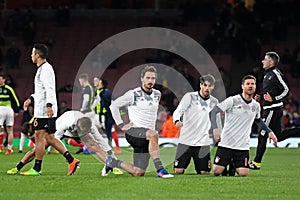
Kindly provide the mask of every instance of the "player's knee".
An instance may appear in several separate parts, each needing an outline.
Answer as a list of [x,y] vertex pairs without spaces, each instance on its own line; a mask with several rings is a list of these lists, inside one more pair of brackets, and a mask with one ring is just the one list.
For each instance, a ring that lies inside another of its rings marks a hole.
[[158,139],[159,136],[158,135],[157,131],[153,130],[148,130],[147,134],[147,138],[154,139]]
[[237,174],[240,176],[244,177],[248,176],[249,170],[247,169],[237,169]]
[[146,174],[143,172],[136,172],[131,174],[134,176],[144,176]]
[[174,168],[174,173],[177,174],[184,174],[185,170],[182,168]]

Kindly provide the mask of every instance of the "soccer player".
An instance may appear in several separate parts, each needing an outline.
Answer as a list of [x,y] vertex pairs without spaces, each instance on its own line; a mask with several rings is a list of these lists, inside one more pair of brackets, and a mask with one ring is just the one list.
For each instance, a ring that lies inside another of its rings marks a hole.
[[[159,137],[158,133],[155,129],[155,125],[156,121],[158,108],[161,95],[160,91],[153,88],[157,77],[157,72],[155,67],[151,66],[146,66],[141,73],[141,78],[142,86],[128,91],[122,96],[112,102],[110,108],[114,119],[117,125],[124,131],[127,142],[133,147],[134,151],[133,157],[134,165],[119,161],[109,157],[106,162],[107,166],[123,168],[134,176],[143,176],[147,169],[150,156],[152,159],[157,172],[157,177],[168,178],[174,177],[164,167],[160,158],[160,154],[158,142]],[[125,125],[124,124],[120,114],[120,107],[128,106],[129,123]]]
[[3,129],[4,131],[4,124],[5,122],[8,136],[8,147],[5,153],[6,154],[8,155],[12,153],[13,141],[13,137],[14,139],[13,133],[14,117],[18,115],[19,111],[20,105],[19,101],[12,87],[6,85],[6,77],[5,75],[1,73],[0,76],[0,151],[4,150],[3,140],[4,138]]
[[79,82],[82,87],[82,95],[81,106],[80,111],[84,113],[93,120],[94,120],[95,114],[93,106],[94,96],[94,92],[93,88],[90,84],[89,82],[89,78],[88,74],[84,73],[79,76]]
[[29,170],[21,173],[23,175],[33,176],[37,176],[41,174],[41,170],[42,160],[44,155],[45,145],[45,141],[51,145],[55,148],[65,157],[69,164],[69,169],[67,175],[69,176],[73,174],[78,166],[80,161],[73,157],[66,148],[61,141],[54,137],[54,134],[56,130],[55,126],[55,122],[57,115],[57,104],[56,93],[55,74],[51,64],[47,62],[48,49],[46,45],[37,43],[33,47],[31,55],[32,62],[37,65],[37,69],[34,81],[34,93],[25,101],[23,106],[25,111],[26,111],[29,105],[34,102],[34,116],[35,118],[33,123],[35,134],[35,145],[36,143],[35,152],[35,163],[33,167]]
[[[263,60],[262,61],[263,67],[265,71],[265,75],[263,81],[263,100],[264,98],[263,106],[263,113],[262,117],[265,122],[274,132],[279,142],[291,137],[300,137],[300,128],[294,128],[283,130],[281,121],[283,116],[283,104],[282,100],[288,95],[289,89],[285,77],[277,67],[280,60],[279,55],[275,52],[267,52]],[[250,169],[261,169],[261,162],[266,149],[267,137],[264,130],[261,131],[258,137],[258,143],[256,151],[256,155],[254,159],[250,164]],[[260,99],[260,95],[256,95],[255,99]]]
[[[238,94],[227,98],[216,106],[210,113],[212,127],[215,140],[219,142],[216,154],[214,160],[213,172],[215,176],[220,175],[228,164],[232,161],[239,176],[248,176],[249,168],[249,144],[252,125],[254,121],[262,129],[268,133],[270,141],[273,140],[274,144],[277,145],[277,139],[273,132],[265,124],[260,117],[260,104],[252,98],[256,88],[256,78],[251,75],[247,75],[242,78],[242,94]],[[221,112],[225,112],[225,118],[224,125],[221,135],[216,122],[216,114]]]
[[[79,111],[67,111],[59,117],[56,121],[56,127],[55,138],[60,139],[67,138],[71,138],[75,140],[79,143],[81,142],[90,147],[101,161],[105,162],[107,155],[112,155],[111,148],[98,131],[98,130],[89,117],[87,117]],[[27,152],[20,162],[17,165],[17,166],[7,171],[7,174],[16,174],[29,162],[34,159],[35,148],[28,152]],[[106,176],[105,167],[102,172],[102,176]],[[45,147],[47,147],[47,143]]]
[[[111,145],[112,139],[113,138],[116,145],[116,148],[114,152],[116,154],[120,154],[121,152],[119,145],[117,132],[113,126],[115,123],[111,113],[111,111],[109,107],[111,105],[112,95],[111,90],[107,89],[108,81],[100,77],[94,77],[94,85],[96,88],[96,96],[93,105],[97,104],[96,105],[95,113],[99,116],[98,121],[102,123],[103,123],[102,119],[103,121],[104,119],[104,124],[105,132],[107,136],[109,144]],[[114,129],[113,133],[112,129]]]
[[210,96],[215,84],[215,79],[212,75],[208,74],[200,77],[200,90],[193,92],[189,92],[184,95],[176,110],[174,111],[173,116],[173,121],[177,127],[181,127],[180,132],[176,154],[174,164],[174,172],[177,174],[183,174],[185,170],[188,166],[192,158],[193,158],[195,169],[197,174],[207,174],[211,171],[210,148],[210,144],[209,133],[210,125],[209,112],[218,104],[218,100],[214,97]]

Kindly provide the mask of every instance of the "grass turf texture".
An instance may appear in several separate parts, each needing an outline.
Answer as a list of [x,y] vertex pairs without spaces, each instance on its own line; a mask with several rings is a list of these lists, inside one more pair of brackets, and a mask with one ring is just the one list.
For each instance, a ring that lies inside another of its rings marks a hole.
[[[19,175],[7,175],[6,171],[15,166],[24,154],[18,154],[16,148],[13,154],[9,155],[0,154],[0,200],[9,199],[70,199],[74,200],[79,199],[219,199],[273,199],[299,199],[300,191],[300,161],[299,156],[300,152],[300,148],[286,149],[279,149],[269,148],[266,153],[262,169],[258,171],[250,171],[249,177],[215,177],[211,174],[207,176],[203,175],[196,175],[191,164],[186,171],[185,175],[176,175],[171,179],[166,179],[156,178],[152,162],[150,161],[150,171],[143,177],[132,177],[128,174],[119,175],[109,174],[106,178],[100,175],[103,164],[98,161],[94,155],[85,155],[83,154],[75,155],[81,162],[80,168],[74,176],[66,177],[68,166],[64,160],[63,156],[56,154],[45,155],[43,162],[42,176],[34,177],[26,177]],[[170,172],[172,172],[172,163],[175,153],[175,148],[170,147],[161,149],[162,160]],[[122,153],[117,157],[131,162],[132,153],[130,148],[123,148]],[[33,162],[23,168],[21,171],[26,170],[33,166]],[[255,149],[251,149],[251,156],[253,157],[255,153]],[[76,152],[75,148],[69,147],[70,152]],[[211,154],[213,158],[216,149],[213,148]]]

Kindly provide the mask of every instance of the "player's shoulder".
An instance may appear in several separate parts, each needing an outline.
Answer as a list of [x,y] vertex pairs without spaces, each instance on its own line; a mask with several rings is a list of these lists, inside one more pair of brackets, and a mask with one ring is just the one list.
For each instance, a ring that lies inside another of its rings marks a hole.
[[154,95],[161,95],[161,92],[158,90],[153,88],[152,90],[153,90]]
[[217,102],[218,104],[219,100],[217,98],[211,95],[210,94],[210,98],[211,102]]

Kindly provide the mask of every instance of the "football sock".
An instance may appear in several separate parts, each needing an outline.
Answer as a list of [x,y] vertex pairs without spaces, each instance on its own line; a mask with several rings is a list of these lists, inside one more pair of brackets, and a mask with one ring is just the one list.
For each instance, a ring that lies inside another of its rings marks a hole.
[[8,144],[8,150],[12,150],[13,145]]
[[4,136],[3,132],[0,132],[0,145],[2,145],[3,144]]
[[119,147],[118,135],[116,131],[114,131],[113,133],[112,131],[112,136],[114,140],[116,147],[116,148],[120,148]]
[[38,172],[42,171],[41,170],[41,168],[42,160],[35,160],[35,163],[33,169],[37,171]]
[[156,158],[153,160],[156,170],[157,168],[157,172],[158,171],[164,168],[162,163],[160,159],[161,158]]
[[21,162],[19,162],[16,167],[17,167],[18,171],[19,171],[26,165]]
[[76,140],[72,139],[71,138],[68,142],[68,144],[72,145],[73,146],[83,147],[83,144],[81,143],[76,142]]
[[111,162],[113,169],[114,167],[121,168],[121,164],[123,161],[115,159],[116,158],[113,158],[112,163]]
[[19,150],[22,151],[23,149],[25,139],[25,135],[22,131],[21,134],[19,146]]
[[69,164],[73,162],[74,158],[73,157],[69,152],[70,151],[66,151],[63,155],[65,157]]

